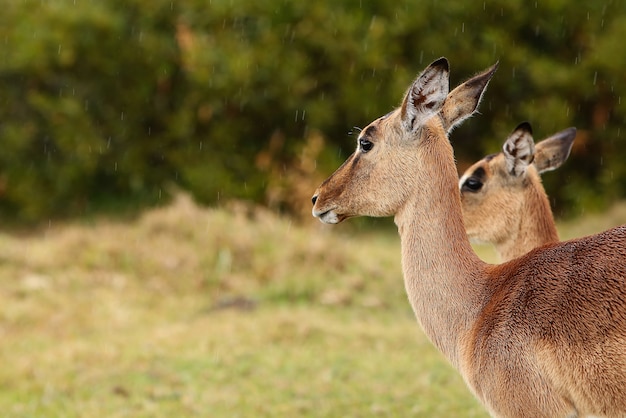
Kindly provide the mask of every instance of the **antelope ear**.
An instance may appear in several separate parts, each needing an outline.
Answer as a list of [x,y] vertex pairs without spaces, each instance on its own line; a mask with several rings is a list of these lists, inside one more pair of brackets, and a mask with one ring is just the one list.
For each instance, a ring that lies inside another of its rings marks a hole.
[[503,153],[505,157],[507,172],[513,176],[518,177],[524,174],[529,165],[533,162],[535,150],[531,126],[528,122],[523,122],[515,128],[515,129],[509,136],[503,146]]
[[446,58],[440,58],[428,66],[417,78],[409,89],[405,97],[401,107],[401,117],[403,128],[409,132],[413,132],[431,117],[440,111],[442,106],[449,91],[449,65]]
[[548,138],[543,140],[536,145],[534,163],[539,173],[541,173],[555,169],[562,165],[569,156],[576,134],[576,128],[571,127],[553,135]]
[[444,128],[449,133],[457,126],[472,115],[476,111],[488,84],[498,67],[498,61],[496,63],[481,73],[471,78],[457,87],[448,95],[440,112]]

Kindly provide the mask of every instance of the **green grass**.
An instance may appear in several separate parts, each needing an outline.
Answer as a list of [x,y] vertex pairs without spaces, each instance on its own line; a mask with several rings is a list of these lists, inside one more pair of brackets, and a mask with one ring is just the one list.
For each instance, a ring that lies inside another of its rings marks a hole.
[[[397,233],[380,228],[371,233],[348,225],[326,227],[313,220],[302,226],[259,209],[234,204],[222,209],[201,209],[182,195],[170,206],[152,211],[127,223],[101,220],[89,224],[65,223],[23,233],[0,233],[0,409],[3,417],[351,417],[441,416],[486,417],[482,407],[474,400],[460,378],[424,336],[413,317],[403,288]],[[575,222],[563,234],[600,222],[592,217],[589,222]],[[610,219],[623,219],[626,209],[621,206]]]

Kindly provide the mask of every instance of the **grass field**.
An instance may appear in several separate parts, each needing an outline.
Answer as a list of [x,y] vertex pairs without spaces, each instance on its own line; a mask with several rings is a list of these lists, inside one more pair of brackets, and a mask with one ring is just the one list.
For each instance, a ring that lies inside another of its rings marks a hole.
[[[313,220],[301,226],[262,210],[234,204],[222,209],[202,209],[182,195],[172,205],[148,212],[134,221],[99,221],[61,224],[26,232],[0,233],[0,409],[3,417],[258,417],[486,417],[482,408],[471,396],[459,376],[431,346],[415,322],[403,289],[397,235],[384,227],[371,232],[353,225],[326,227]],[[563,238],[585,234],[626,222],[626,205],[606,213],[560,226]],[[493,257],[485,248],[478,249],[485,258]]]

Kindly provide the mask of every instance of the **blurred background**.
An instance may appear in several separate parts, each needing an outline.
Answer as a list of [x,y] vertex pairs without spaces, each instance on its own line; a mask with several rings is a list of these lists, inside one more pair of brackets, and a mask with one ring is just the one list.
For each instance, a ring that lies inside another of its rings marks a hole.
[[577,126],[578,134],[570,160],[555,174],[544,178],[558,215],[574,215],[593,208],[601,208],[626,195],[626,133],[621,132],[626,113],[622,98],[626,91],[626,55],[622,47],[626,34],[626,4],[619,0],[596,2],[553,0],[528,3],[520,0],[483,2],[447,1],[334,1],[298,2],[270,0],[251,1],[147,0],[94,2],[78,1],[5,1],[0,19],[0,144],[0,212],[4,218],[33,222],[103,210],[145,207],[163,202],[177,188],[190,192],[199,203],[214,205],[228,198],[244,198],[288,214],[308,213],[309,198],[318,180],[332,171],[354,148],[353,126],[362,126],[396,106],[412,79],[432,60],[445,55],[451,62],[451,84],[455,85],[498,60],[501,64],[480,108],[481,113],[452,134],[460,169],[480,156],[498,151],[509,132],[522,121],[531,122],[537,141],[569,126]]
[[[460,172],[481,156],[499,151],[507,135],[523,120],[532,123],[536,142],[572,125],[579,129],[572,153],[565,165],[543,177],[563,239],[595,232],[626,222],[626,52],[626,2],[622,0],[449,1],[328,0],[306,1],[263,0],[0,0],[0,341],[0,409],[3,417],[252,417],[487,416],[458,375],[432,346],[416,324],[403,288],[397,232],[388,220],[352,220],[331,229],[310,217],[312,191],[354,150],[357,130],[397,106],[413,78],[435,59],[444,55],[451,62],[451,88],[499,60],[499,66],[476,116],[451,133]],[[494,261],[488,249],[476,247],[483,259]]]

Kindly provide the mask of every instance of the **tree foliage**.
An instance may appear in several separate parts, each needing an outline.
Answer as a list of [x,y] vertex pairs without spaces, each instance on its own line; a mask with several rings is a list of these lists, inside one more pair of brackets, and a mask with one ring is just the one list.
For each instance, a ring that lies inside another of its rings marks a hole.
[[105,2],[57,0],[39,1],[4,2],[0,22],[0,145],[0,212],[6,217],[37,221],[52,216],[76,214],[104,202],[146,199],[155,203],[174,186],[188,190],[200,201],[211,204],[228,197],[247,198],[279,208],[295,211],[306,208],[315,183],[351,151],[355,140],[348,134],[353,125],[363,125],[394,107],[415,75],[432,60],[443,55],[451,61],[453,85],[499,60],[501,66],[487,92],[479,115],[453,133],[452,139],[461,168],[483,154],[497,151],[508,133],[523,119],[532,123],[538,140],[568,126],[576,126],[579,132],[571,158],[556,174],[546,174],[544,181],[560,213],[572,213],[626,196],[626,141],[622,132],[626,109],[620,97],[626,90],[626,58],[621,43],[626,35],[626,4],[619,0],[600,2],[553,0],[531,3],[515,0],[484,2],[451,1],[337,1],[295,2],[280,0],[231,1],[113,0]]

